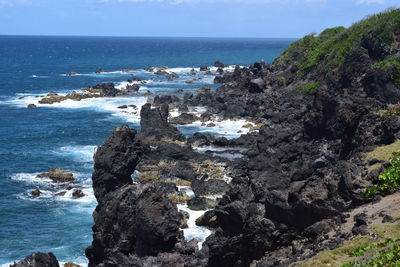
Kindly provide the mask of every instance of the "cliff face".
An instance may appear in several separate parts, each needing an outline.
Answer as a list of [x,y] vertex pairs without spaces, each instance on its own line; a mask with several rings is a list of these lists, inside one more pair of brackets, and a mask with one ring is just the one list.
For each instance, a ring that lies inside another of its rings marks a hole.
[[[95,221],[93,245],[86,250],[92,266],[144,266],[148,265],[177,266],[185,262],[187,266],[249,266],[251,262],[259,266],[286,265],[298,259],[307,257],[320,250],[334,247],[350,237],[351,233],[340,229],[345,220],[343,212],[372,200],[364,197],[364,189],[374,183],[380,170],[372,170],[360,153],[391,143],[400,138],[400,120],[398,115],[383,116],[381,112],[400,100],[399,71],[400,10],[394,10],[370,18],[348,29],[336,28],[325,31],[318,36],[308,36],[296,42],[272,64],[256,63],[247,68],[237,67],[234,72],[217,78],[225,83],[215,92],[204,90],[195,95],[188,94],[177,104],[206,106],[209,114],[215,114],[225,118],[242,117],[261,119],[264,125],[257,134],[250,134],[225,144],[245,147],[249,160],[235,161],[229,191],[219,200],[215,210],[217,231],[206,240],[200,253],[184,241],[178,227],[179,214],[176,208],[165,196],[163,185],[133,185],[130,177],[142,153],[152,153],[148,146],[141,146],[135,135],[135,131],[126,127],[116,130],[96,154],[93,186],[99,204],[94,214]],[[166,117],[168,113],[166,106],[152,110],[148,104],[142,110],[144,131],[148,136],[163,135],[163,130],[176,136],[176,131],[168,125]],[[160,144],[157,149],[169,150],[154,155],[153,160],[162,160],[161,155],[183,161],[197,156],[191,149],[174,144]],[[187,141],[195,142],[198,135]]]
[[125,126],[117,128],[97,151],[94,158],[95,162],[95,171],[93,175],[93,188],[98,201],[98,205],[93,215],[94,219],[93,233],[93,244],[85,251],[90,262],[90,266],[128,266],[139,260],[134,257],[154,256],[161,252],[170,252],[181,237],[179,226],[180,215],[176,207],[166,198],[161,186],[155,185],[133,185],[131,177],[140,158],[143,150],[140,142],[136,137],[136,131]]

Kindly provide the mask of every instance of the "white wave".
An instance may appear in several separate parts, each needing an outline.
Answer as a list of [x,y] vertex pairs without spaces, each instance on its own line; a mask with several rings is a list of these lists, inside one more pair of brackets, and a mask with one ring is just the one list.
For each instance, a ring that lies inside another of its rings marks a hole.
[[[95,204],[96,202],[95,195],[94,197],[94,192],[92,188],[74,188],[70,190],[61,190],[55,193],[67,192],[64,195],[60,196],[55,195],[55,198],[58,200],[70,202],[77,202],[89,204]],[[73,192],[78,189],[83,191],[84,196],[82,197],[73,199]]]
[[[194,115],[199,116],[203,113],[207,111],[207,109],[206,107],[196,106],[194,107],[189,107],[189,111],[184,113],[186,113]],[[170,110],[169,115],[171,117],[176,117],[182,114],[182,112],[178,111],[178,109],[176,108]]]
[[136,84],[141,85],[139,91],[144,90],[142,89],[147,89],[147,87],[144,87],[143,84],[148,84],[153,82],[153,80],[143,80],[141,81],[135,81],[129,82],[127,81],[121,82],[115,85],[115,88],[119,90],[125,90],[128,85],[132,85]]
[[51,183],[52,181],[51,179],[47,178],[39,178],[36,176],[40,173],[18,173],[11,176],[11,179],[16,181],[20,181],[28,183],[43,184]]
[[49,76],[45,76],[35,75],[31,75],[30,78],[49,78]]
[[[38,107],[58,108],[73,109],[83,109],[81,108],[89,109],[100,112],[107,112],[112,114],[112,116],[122,117],[128,122],[140,122],[140,110],[141,106],[147,102],[147,97],[134,95],[136,96],[107,97],[93,98],[82,99],[81,101],[77,101],[69,99],[58,103],[48,104],[39,104],[40,97],[31,95],[29,96],[19,97],[9,100],[3,101],[3,103],[12,105],[17,106],[22,108],[26,108],[28,104],[34,104]],[[127,109],[119,109],[118,107],[124,105],[135,105],[137,108],[128,107]]]
[[230,160],[239,159],[237,158],[242,158],[244,157],[243,154],[237,153],[230,153],[226,152],[228,153],[213,153],[212,155],[215,157],[221,157],[226,158]]
[[[249,128],[242,127],[249,123],[253,125],[252,123],[243,119],[239,120],[224,120],[218,121],[218,120],[202,122],[200,121],[196,121],[190,124],[179,126],[179,128],[192,127],[197,128],[197,132],[201,132],[205,133],[216,134],[231,139],[239,137],[240,135],[250,133]],[[213,124],[212,126],[209,124]]]
[[209,151],[214,151],[221,152],[225,151],[229,149],[234,150],[230,148],[221,147],[209,146],[203,146],[201,147],[195,146],[191,148],[194,148],[192,149],[198,152],[203,153]]
[[177,209],[188,212],[190,216],[187,223],[188,223],[188,228],[184,229],[181,230],[183,230],[185,239],[189,241],[190,240],[194,239],[198,240],[198,244],[200,249],[202,247],[202,243],[205,241],[207,237],[213,233],[211,230],[205,227],[199,226],[196,225],[195,221],[204,214],[207,210],[203,211],[196,211],[189,209],[187,205],[182,205],[180,204],[176,206],[179,208]]
[[[87,261],[85,257],[80,257],[74,260],[68,261],[59,261],[59,264],[61,267],[65,265],[64,264],[68,262],[72,262],[82,267],[87,267],[88,265]],[[10,265],[16,263],[14,262],[18,262],[23,259],[21,258],[22,259],[18,259],[13,262],[6,263],[2,264],[0,264],[0,267],[9,267]],[[56,251],[57,249],[56,247],[55,249],[51,249],[52,251]]]
[[61,147],[57,150],[53,152],[57,154],[65,157],[69,157],[73,159],[76,162],[93,162],[93,157],[96,147],[97,146],[87,145],[82,146],[76,145],[70,145],[72,146],[67,146]]
[[[15,173],[17,174],[13,174],[10,178],[15,181],[19,181],[32,184],[51,185],[56,187],[60,185],[60,183],[53,183],[52,179],[46,178],[40,178],[36,176],[41,173]],[[88,177],[88,174],[73,172],[73,175],[76,181],[82,181]],[[43,173],[45,172],[40,172]]]
[[28,190],[24,193],[17,195],[18,198],[21,199],[33,201],[38,201],[43,199],[47,199],[53,197],[53,193],[51,191],[42,189],[43,188],[39,188],[40,192],[41,192],[40,196],[34,197],[32,196],[31,192],[36,189],[36,188],[34,189],[30,189]]
[[188,196],[192,198],[195,197],[195,194],[191,188],[192,187],[186,186],[177,186],[178,190],[179,191],[184,193]]

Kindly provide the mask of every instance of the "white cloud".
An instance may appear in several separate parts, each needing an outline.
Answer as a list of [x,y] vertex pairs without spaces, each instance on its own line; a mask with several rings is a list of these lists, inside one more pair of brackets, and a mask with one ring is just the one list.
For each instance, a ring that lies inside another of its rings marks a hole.
[[31,0],[0,0],[0,7],[11,7],[17,5],[26,4],[30,4],[31,2]]
[[386,0],[356,0],[357,4],[382,4],[386,2]]

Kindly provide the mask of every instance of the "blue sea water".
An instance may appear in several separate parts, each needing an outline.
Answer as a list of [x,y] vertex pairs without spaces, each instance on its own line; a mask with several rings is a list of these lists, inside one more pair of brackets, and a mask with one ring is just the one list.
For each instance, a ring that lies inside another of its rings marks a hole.
[[[27,104],[37,101],[39,95],[44,95],[48,92],[67,93],[100,83],[107,82],[121,83],[133,76],[153,82],[144,85],[145,89],[157,94],[164,93],[174,93],[178,89],[192,91],[206,84],[216,87],[209,78],[190,84],[185,83],[185,75],[192,67],[211,66],[215,60],[220,60],[226,64],[248,65],[259,60],[270,62],[291,43],[293,39],[226,39],[204,38],[134,38],[100,37],[56,37],[0,36],[0,266],[22,258],[35,251],[53,252],[60,261],[72,261],[85,264],[84,250],[91,242],[92,212],[96,204],[91,188],[92,156],[95,147],[101,144],[114,128],[126,122],[137,129],[139,125],[139,115],[123,113],[116,106],[124,104],[141,104],[147,100],[143,97],[131,96],[112,99],[94,99],[43,106],[33,109],[26,108]],[[51,167],[59,167],[73,172],[86,196],[76,200],[72,199],[70,191],[63,197],[53,195],[64,189],[45,180],[35,178],[37,173],[48,171]],[[171,83],[142,69],[151,66],[168,66],[183,77]],[[38,187],[44,194],[38,198],[32,198],[29,192]],[[198,130],[194,126],[182,130],[188,135]],[[63,75],[71,71],[80,73],[71,77]],[[94,74],[100,68],[108,71],[103,74]],[[120,71],[124,69],[135,69],[128,73]],[[225,135],[217,130],[215,134]]]

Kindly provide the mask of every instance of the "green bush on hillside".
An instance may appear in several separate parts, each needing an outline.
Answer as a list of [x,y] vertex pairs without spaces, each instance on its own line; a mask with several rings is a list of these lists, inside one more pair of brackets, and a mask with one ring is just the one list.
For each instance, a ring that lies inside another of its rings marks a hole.
[[398,86],[399,84],[400,86],[400,56],[391,56],[381,61],[379,61],[373,64],[374,67],[382,70],[388,73]]
[[320,82],[312,82],[312,83],[305,84],[307,85],[297,87],[296,90],[300,91],[303,94],[308,95],[315,94],[319,88],[320,86]]
[[365,197],[372,197],[378,193],[386,194],[388,193],[392,193],[396,191],[400,188],[400,151],[393,153],[392,157],[389,161],[390,165],[385,171],[378,176],[378,183],[369,187],[364,190]]
[[400,34],[400,9],[389,10],[389,11],[370,16],[347,29],[343,27],[337,27],[325,30],[320,34],[316,36],[314,34],[308,35],[289,46],[274,62],[282,62],[294,61],[298,68],[298,77],[303,77],[312,70],[321,65],[320,71],[326,74],[343,64],[346,57],[352,50],[359,47],[363,37],[371,34],[379,38],[384,42],[389,45],[394,41],[394,34]]
[[349,255],[353,257],[358,257],[358,259],[348,263],[340,265],[343,267],[377,267],[396,266],[400,266],[400,251],[399,238],[392,239],[388,238],[382,242],[365,245],[358,247],[353,251]]

